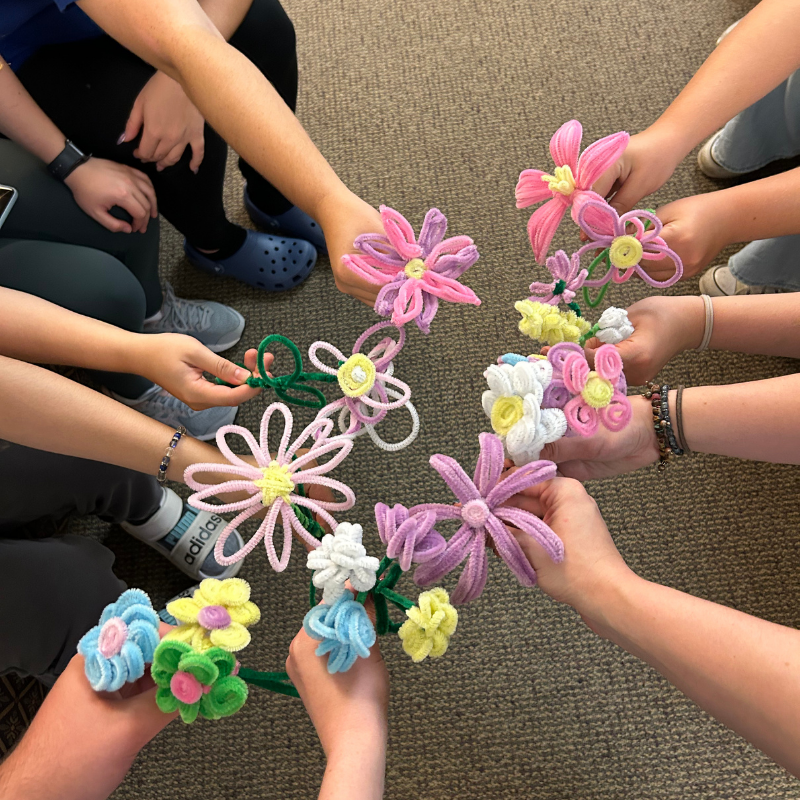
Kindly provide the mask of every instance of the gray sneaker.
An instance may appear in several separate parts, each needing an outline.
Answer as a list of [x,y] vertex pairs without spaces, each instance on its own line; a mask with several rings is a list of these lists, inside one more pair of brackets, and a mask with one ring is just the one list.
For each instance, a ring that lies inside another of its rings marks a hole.
[[204,441],[213,440],[218,429],[225,425],[232,424],[238,411],[238,407],[217,407],[196,411],[156,384],[140,397],[133,400],[113,394],[114,398],[145,415],[175,428],[183,425],[191,437]]
[[218,302],[199,300],[188,300],[176,297],[173,287],[166,281],[162,307],[156,315],[144,321],[144,333],[158,333],[175,332],[193,336],[215,353],[221,352],[234,346],[240,339],[246,322],[239,312]]
[[791,292],[792,290],[775,287],[756,285],[748,285],[738,280],[727,265],[710,267],[701,277],[699,284],[701,293],[705,294],[711,297],[718,297],[740,295],[754,295]]
[[748,173],[744,172],[735,172],[726,168],[718,163],[715,159],[713,153],[713,147],[722,132],[722,128],[713,134],[704,144],[698,152],[697,161],[699,169],[709,178],[721,180],[735,178]]

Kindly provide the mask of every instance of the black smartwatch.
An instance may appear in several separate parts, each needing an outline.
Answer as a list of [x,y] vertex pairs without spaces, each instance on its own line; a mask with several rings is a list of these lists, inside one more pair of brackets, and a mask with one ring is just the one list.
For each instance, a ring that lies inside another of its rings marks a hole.
[[66,140],[64,150],[48,165],[48,169],[55,178],[63,182],[76,168],[87,161],[91,158],[91,154],[84,154],[71,140]]

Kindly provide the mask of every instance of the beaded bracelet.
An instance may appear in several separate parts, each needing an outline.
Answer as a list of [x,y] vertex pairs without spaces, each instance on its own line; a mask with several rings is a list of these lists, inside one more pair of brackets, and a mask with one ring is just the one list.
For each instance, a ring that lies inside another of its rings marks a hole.
[[668,395],[671,387],[667,384],[660,387],[655,382],[649,382],[645,396],[651,400],[654,427],[659,447],[659,471],[663,471],[673,455],[680,456],[684,454],[684,450],[678,445],[671,423],[669,410]]
[[172,455],[179,441],[187,432],[185,426],[179,426],[176,430],[169,444],[166,449],[160,465],[158,469],[156,477],[159,484],[165,484],[167,479],[166,475]]

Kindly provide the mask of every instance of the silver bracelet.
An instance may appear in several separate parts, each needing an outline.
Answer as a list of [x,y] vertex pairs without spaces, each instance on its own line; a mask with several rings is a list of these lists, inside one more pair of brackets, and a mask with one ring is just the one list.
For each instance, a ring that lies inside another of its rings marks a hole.
[[185,426],[179,426],[176,430],[169,444],[166,449],[156,476],[159,484],[165,484],[167,479],[166,475],[171,458],[177,445],[180,440],[187,432]]
[[703,338],[697,350],[698,352],[706,350],[708,348],[713,331],[714,321],[714,316],[712,300],[708,295],[702,294],[701,297],[704,303],[705,315],[705,326]]

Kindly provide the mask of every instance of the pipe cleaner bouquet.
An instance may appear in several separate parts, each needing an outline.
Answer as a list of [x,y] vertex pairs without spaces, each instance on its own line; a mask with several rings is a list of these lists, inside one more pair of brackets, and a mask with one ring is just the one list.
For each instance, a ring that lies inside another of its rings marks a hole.
[[[229,464],[193,464],[185,471],[191,506],[233,516],[215,544],[215,558],[224,566],[241,560],[263,541],[270,566],[277,572],[287,569],[294,536],[308,548],[309,607],[302,624],[331,673],[348,671],[358,658],[366,658],[378,635],[397,634],[404,650],[415,662],[443,656],[458,625],[458,606],[479,598],[488,580],[488,548],[493,549],[524,587],[537,580],[516,536],[533,536],[555,563],[564,559],[564,543],[539,517],[507,504],[513,496],[555,476],[555,464],[539,460],[542,447],[564,436],[589,436],[601,426],[619,432],[632,418],[622,362],[613,345],[634,332],[624,311],[610,308],[591,326],[574,299],[582,288],[589,308],[588,288],[623,282],[635,272],[654,285],[668,285],[681,277],[681,262],[659,237],[660,223],[650,211],[634,211],[620,217],[589,187],[619,157],[629,137],[621,132],[593,144],[579,157],[581,126],[574,120],[561,127],[551,141],[554,175],[526,169],[517,187],[518,207],[548,200],[532,215],[528,228],[537,261],[541,262],[567,208],[590,240],[569,258],[562,250],[546,260],[552,281],[531,284],[532,297],[515,305],[522,315],[520,331],[551,346],[546,355],[503,354],[484,373],[488,386],[481,400],[493,432],[481,433],[473,476],[448,455],[433,455],[429,462],[453,494],[452,503],[376,504],[373,524],[385,553],[380,557],[367,552],[362,524],[341,519],[357,502],[352,488],[331,476],[364,433],[379,448],[393,453],[410,445],[419,433],[419,420],[408,385],[395,376],[395,361],[406,343],[405,325],[412,321],[427,335],[442,300],[480,306],[478,296],[458,280],[480,257],[471,237],[446,237],[447,219],[437,208],[427,212],[419,234],[399,212],[381,205],[384,233],[359,236],[343,263],[363,279],[380,286],[374,310],[386,319],[365,330],[347,350],[319,340],[311,345],[307,356],[318,372],[305,372],[299,346],[277,333],[266,337],[258,347],[257,370],[247,381],[278,396],[264,411],[257,439],[247,428],[229,424],[217,432],[217,445]],[[249,670],[237,661],[261,615],[244,580],[204,580],[191,598],[176,599],[166,607],[180,624],[159,641],[157,617],[145,592],[130,589],[105,609],[99,623],[79,643],[89,681],[96,690],[113,690],[142,676],[147,664],[158,687],[157,703],[164,712],[178,711],[185,722],[229,716],[243,707],[250,684],[297,697],[286,673]],[[403,407],[411,414],[411,432],[400,442],[385,442],[376,429],[388,415]],[[276,378],[264,369],[264,354],[275,344],[289,348],[295,368]],[[670,256],[678,272],[669,282],[656,284],[642,271],[640,260]],[[256,531],[240,550],[226,557],[223,546],[234,529],[256,514],[263,516]],[[288,405],[316,409],[316,417],[293,438],[294,418]],[[413,570],[413,582],[423,589],[413,601],[397,588],[402,577]],[[581,346],[593,334],[602,341],[591,369]],[[452,596],[437,583],[464,564]],[[232,452],[227,436],[239,435],[250,452],[245,457]],[[205,484],[198,477],[208,471],[230,475],[222,484]],[[330,401],[316,384],[338,387],[338,397]],[[211,502],[213,496],[236,493],[240,499],[226,503]],[[603,248],[586,269],[581,258],[591,249]],[[276,448],[269,443],[277,419],[280,430]],[[364,608],[368,599],[375,605],[375,623]],[[592,277],[600,263],[606,266],[604,277]]]

